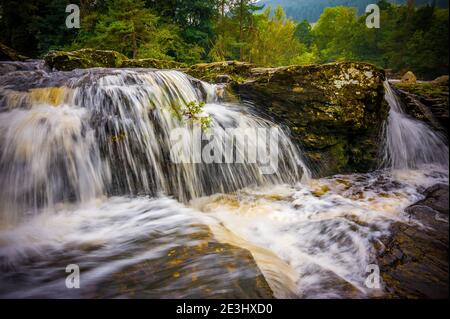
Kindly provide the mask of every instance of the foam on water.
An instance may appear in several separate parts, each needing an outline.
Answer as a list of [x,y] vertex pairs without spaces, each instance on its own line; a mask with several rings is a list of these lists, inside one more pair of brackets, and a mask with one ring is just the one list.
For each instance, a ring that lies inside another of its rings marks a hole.
[[[206,102],[204,113],[212,117],[211,128],[269,129],[276,125],[255,113],[251,106],[220,101],[215,93],[217,88],[176,71],[92,69],[67,72],[47,72],[39,62],[0,64],[0,141],[0,297],[179,297],[219,297],[228,292],[233,296],[233,280],[255,279],[255,268],[248,264],[229,264],[238,259],[229,245],[225,255],[217,255],[214,250],[203,250],[218,241],[249,250],[277,298],[363,298],[382,295],[382,291],[370,290],[364,285],[367,265],[375,263],[381,237],[388,235],[391,222],[415,222],[402,212],[408,206],[422,198],[421,192],[427,187],[440,182],[448,183],[448,148],[441,136],[422,123],[406,116],[388,84],[386,98],[392,107],[385,131],[385,169],[366,174],[343,175],[311,180],[300,150],[294,145],[286,132],[279,129],[276,137],[279,142],[278,169],[274,175],[263,175],[258,164],[245,162],[237,165],[196,163],[174,164],[168,160],[173,143],[169,132],[178,127],[187,129],[181,148],[188,150],[194,142],[193,125],[179,120],[172,112],[182,105],[192,102]],[[76,263],[82,269],[82,290],[68,290],[65,286],[65,266]],[[217,130],[216,142],[223,146],[234,137],[225,130]],[[250,136],[246,143],[266,149],[267,145],[259,146],[257,137]],[[181,248],[188,257],[170,259]],[[199,256],[191,256],[189,248],[198,246]],[[145,279],[127,276],[144,272]],[[243,152],[244,145],[237,144],[236,152]],[[121,286],[133,284],[132,291]]]
[[[411,170],[392,173],[388,171],[382,171],[366,174],[345,175],[311,181],[294,187],[287,185],[269,188],[247,189],[231,194],[221,194],[191,201],[193,207],[215,218],[234,234],[231,237],[218,233],[220,240],[231,243],[235,242],[233,236],[237,236],[247,243],[245,247],[253,253],[256,261],[268,280],[277,297],[295,296],[301,298],[364,298],[381,295],[382,291],[369,289],[364,285],[368,275],[366,266],[376,263],[376,247],[381,245],[380,237],[389,235],[389,227],[393,221],[411,222],[409,216],[404,215],[403,211],[406,207],[423,198],[420,192],[423,188],[440,182],[448,183],[448,172],[438,167],[427,170]],[[258,257],[259,249],[264,249],[273,253],[287,265],[283,271],[279,271],[278,265],[273,265]],[[283,281],[286,285],[279,285],[281,272],[290,278]]]

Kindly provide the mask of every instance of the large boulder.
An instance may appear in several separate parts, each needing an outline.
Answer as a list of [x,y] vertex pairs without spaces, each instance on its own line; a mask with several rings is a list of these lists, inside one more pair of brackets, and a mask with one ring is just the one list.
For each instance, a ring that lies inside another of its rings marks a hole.
[[275,68],[258,68],[248,63],[234,62],[217,63],[196,65],[185,71],[193,76],[214,83],[218,77],[223,78],[226,73],[231,79],[230,88],[242,99],[251,101],[265,113],[273,117],[277,123],[285,124],[290,130],[294,139],[302,146],[307,159],[319,168],[315,175],[322,176],[337,173],[367,171],[378,166],[379,136],[383,121],[388,117],[388,106],[384,99],[384,91],[383,82],[385,78],[384,72],[370,64],[351,62],[334,63],[324,65],[294,66]]

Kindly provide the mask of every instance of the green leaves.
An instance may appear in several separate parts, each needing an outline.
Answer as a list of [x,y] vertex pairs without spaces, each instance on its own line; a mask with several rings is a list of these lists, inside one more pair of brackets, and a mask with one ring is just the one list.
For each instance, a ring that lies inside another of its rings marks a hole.
[[200,125],[202,130],[206,130],[210,127],[212,120],[210,116],[205,114],[203,109],[205,104],[204,102],[198,102],[192,101],[182,106],[177,104],[173,109],[172,115],[176,117],[180,122],[190,123],[196,125]]

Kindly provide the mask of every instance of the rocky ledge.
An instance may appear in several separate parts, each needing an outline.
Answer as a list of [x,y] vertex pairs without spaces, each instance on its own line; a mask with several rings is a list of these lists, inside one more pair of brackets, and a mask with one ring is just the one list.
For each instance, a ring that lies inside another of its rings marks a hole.
[[448,76],[441,76],[433,81],[425,82],[416,82],[412,83],[404,82],[393,82],[394,86],[404,105],[406,111],[412,116],[427,123],[435,129],[444,133],[448,138],[449,105],[449,97]]
[[378,262],[383,280],[389,297],[396,298],[449,298],[449,246],[449,226],[448,222],[449,214],[449,185],[440,184],[427,189],[424,194],[426,198],[409,207],[406,211],[410,216],[411,222],[407,224],[401,223],[394,223],[391,227],[391,236],[383,239],[384,248],[379,253]]
[[52,69],[63,71],[70,71],[76,69],[92,68],[96,67],[117,68],[143,68],[174,69],[183,67],[183,64],[172,61],[166,61],[154,59],[129,59],[124,55],[114,51],[106,50],[82,49],[81,50],[68,52],[64,51],[50,51],[44,58],[46,64]]

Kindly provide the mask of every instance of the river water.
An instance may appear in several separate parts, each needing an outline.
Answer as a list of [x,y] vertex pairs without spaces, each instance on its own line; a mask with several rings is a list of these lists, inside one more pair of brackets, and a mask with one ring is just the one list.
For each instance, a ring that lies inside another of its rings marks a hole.
[[[38,62],[2,64],[0,79],[0,297],[91,298],[133,298],[256,297],[261,273],[277,298],[369,298],[383,295],[383,291],[366,288],[367,266],[376,263],[376,253],[392,222],[414,222],[402,210],[422,198],[421,191],[439,182],[448,183],[448,149],[442,137],[424,124],[406,116],[391,89],[386,84],[386,98],[391,107],[390,116],[380,137],[385,146],[380,169],[372,173],[333,176],[328,178],[313,179],[299,149],[281,127],[273,132],[279,152],[275,154],[276,169],[269,175],[262,173],[261,163],[244,161],[238,164],[172,163],[169,155],[175,144],[170,135],[174,128],[183,128],[186,134],[178,146],[185,150],[195,143],[194,124],[173,114],[180,106],[193,102],[205,102],[203,113],[211,118],[210,129],[217,133],[219,144],[224,145],[233,140],[233,135],[223,129],[269,129],[277,126],[259,115],[252,106],[221,101],[216,94],[217,87],[196,80],[176,71],[94,69],[68,72],[49,72]],[[66,289],[66,268],[69,264],[79,265],[81,289]],[[234,151],[238,153],[250,145],[260,154],[274,145],[261,144],[257,137],[250,135],[245,145],[237,144]],[[250,253],[259,269],[248,259]]]

